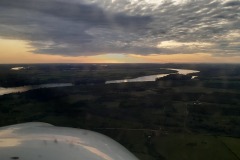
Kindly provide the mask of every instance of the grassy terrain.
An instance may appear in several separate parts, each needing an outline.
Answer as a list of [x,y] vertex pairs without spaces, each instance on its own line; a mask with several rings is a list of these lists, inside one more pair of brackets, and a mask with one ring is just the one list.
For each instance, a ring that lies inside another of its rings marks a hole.
[[[196,160],[200,159],[213,160],[239,160],[240,150],[240,82],[240,65],[200,65],[167,64],[163,65],[151,64],[145,64],[107,65],[92,65],[40,65],[32,66],[28,70],[14,71],[8,70],[13,66],[5,65],[0,66],[1,79],[0,83],[3,86],[17,86],[21,84],[34,84],[64,82],[69,82],[76,83],[76,86],[59,88],[53,88],[33,90],[23,93],[6,95],[0,96],[0,126],[4,126],[12,124],[35,121],[50,123],[54,125],[88,129],[103,133],[111,137],[121,143],[142,160],[158,160],[162,159],[171,160],[179,159],[184,160]],[[200,71],[198,79],[194,80],[160,80],[156,82],[111,84],[104,85],[101,81],[126,78],[170,72],[159,68],[170,68],[177,68],[196,69]],[[19,82],[19,78],[24,81]]]
[[221,137],[220,139],[222,142],[228,149],[230,151],[236,156],[234,157],[238,157],[239,160],[240,156],[240,139],[236,139],[231,137]]

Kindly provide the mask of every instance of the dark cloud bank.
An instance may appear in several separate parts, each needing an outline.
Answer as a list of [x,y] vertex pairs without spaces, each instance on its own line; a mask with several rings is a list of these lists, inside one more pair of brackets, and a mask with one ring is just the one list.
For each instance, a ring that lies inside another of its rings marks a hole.
[[23,0],[19,1],[7,0],[0,0],[0,37],[5,38],[26,40],[35,48],[34,53],[65,55],[67,56],[94,55],[105,53],[132,53],[144,55],[149,54],[199,53],[209,53],[218,56],[229,56],[240,55],[240,1],[206,0],[191,1],[178,4],[167,1],[160,4],[144,3],[143,1],[135,2],[128,0],[117,0],[113,1],[107,0],[92,1],[74,0]]

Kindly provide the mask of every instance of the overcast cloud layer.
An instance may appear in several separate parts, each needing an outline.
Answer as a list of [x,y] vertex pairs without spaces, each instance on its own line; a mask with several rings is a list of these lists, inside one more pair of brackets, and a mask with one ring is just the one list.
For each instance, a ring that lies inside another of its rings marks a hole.
[[215,56],[231,56],[240,55],[240,0],[181,0],[168,1],[158,0],[74,0],[0,0],[0,37],[5,38],[27,40],[36,50],[32,51],[36,53],[63,55],[69,56],[94,55],[109,53],[122,53],[126,54],[130,53],[143,55],[152,54],[198,53],[209,53]]

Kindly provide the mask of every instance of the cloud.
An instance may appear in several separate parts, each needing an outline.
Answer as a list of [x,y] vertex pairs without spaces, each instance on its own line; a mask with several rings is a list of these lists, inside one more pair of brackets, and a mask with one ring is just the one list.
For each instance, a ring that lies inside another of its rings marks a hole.
[[35,48],[34,53],[70,56],[78,56],[82,55],[86,56],[110,53],[136,54],[143,55],[152,54],[203,53],[209,53],[216,56],[232,56],[239,55],[240,31],[239,27],[240,25],[240,1],[218,0],[201,0],[197,1],[177,0],[172,1],[156,0],[91,0],[24,0],[18,1],[0,0],[0,37],[14,39],[20,39],[26,41]]

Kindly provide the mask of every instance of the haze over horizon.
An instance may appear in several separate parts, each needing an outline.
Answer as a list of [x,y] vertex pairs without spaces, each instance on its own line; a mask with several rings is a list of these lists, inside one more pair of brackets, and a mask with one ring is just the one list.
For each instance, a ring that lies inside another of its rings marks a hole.
[[13,63],[240,63],[240,0],[174,0],[170,1],[160,0],[53,0],[24,0],[18,1],[0,0],[0,64]]

